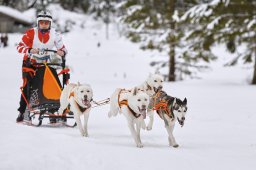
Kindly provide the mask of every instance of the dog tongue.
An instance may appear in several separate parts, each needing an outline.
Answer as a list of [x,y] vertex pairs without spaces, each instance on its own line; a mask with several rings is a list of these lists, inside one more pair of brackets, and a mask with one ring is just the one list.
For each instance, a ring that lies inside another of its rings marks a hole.
[[146,110],[143,110],[142,113],[143,119],[146,119]]
[[83,104],[88,108],[92,105],[90,103],[88,100],[83,100]]

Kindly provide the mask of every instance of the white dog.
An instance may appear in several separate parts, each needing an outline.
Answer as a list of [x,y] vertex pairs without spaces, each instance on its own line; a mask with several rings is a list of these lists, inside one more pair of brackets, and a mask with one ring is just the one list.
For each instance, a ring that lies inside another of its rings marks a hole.
[[[68,84],[63,90],[61,94],[60,101],[60,107],[58,113],[62,114],[65,109],[70,105],[70,111],[74,113],[74,117],[81,134],[83,136],[87,137],[88,135],[87,125],[89,116],[89,114],[91,107],[91,103],[93,95],[93,93],[92,88],[89,86],[91,85],[77,83],[79,84]],[[82,125],[80,117],[82,114],[84,117],[84,126],[82,126]]]
[[[138,90],[142,90],[146,92],[150,97],[151,100],[152,98],[152,96],[156,94],[158,91],[162,90],[163,86],[164,79],[162,75],[158,74],[150,74],[146,81],[139,86],[137,86]],[[154,118],[154,114],[152,110],[150,109],[148,109],[147,114],[149,117],[149,122],[147,126],[147,130],[151,130],[153,125]]]
[[[114,93],[112,95],[110,99],[110,110],[108,114],[109,117],[118,115],[118,112],[122,113],[126,117],[128,124],[128,126],[135,141],[137,147],[143,147],[140,136],[140,132],[141,128],[145,128],[144,118],[146,117],[146,111],[149,104],[149,96],[144,92],[136,89],[135,87],[132,91],[128,91],[123,89],[116,89]],[[136,124],[136,128],[135,130],[135,126]]]

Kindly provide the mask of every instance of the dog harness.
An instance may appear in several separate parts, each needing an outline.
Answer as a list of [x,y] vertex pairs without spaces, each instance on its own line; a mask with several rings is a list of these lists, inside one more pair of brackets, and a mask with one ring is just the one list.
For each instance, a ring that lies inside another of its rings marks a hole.
[[124,100],[120,101],[120,96],[122,91],[129,92],[131,92],[124,89],[121,89],[119,93],[118,94],[118,103],[120,110],[121,108],[121,106],[127,106],[127,107],[131,113],[132,113],[135,118],[137,118],[141,116],[142,115],[138,114],[135,112],[129,107],[128,100]]
[[[87,110],[87,108],[84,108],[78,104],[76,100],[75,101],[75,102],[80,111],[80,112],[84,113],[83,112]],[[71,92],[69,96],[69,98],[72,97],[74,97],[74,92]]]
[[[174,119],[173,108],[172,106],[169,110],[168,104],[171,99],[167,99],[167,100],[163,98],[169,97],[162,91],[160,91],[156,93],[153,97],[153,101],[152,108],[149,109],[157,110],[156,111],[161,119],[164,119],[163,114],[165,114],[170,118],[173,120]],[[173,100],[169,105],[169,106],[173,104]],[[157,101],[158,100],[160,101]]]

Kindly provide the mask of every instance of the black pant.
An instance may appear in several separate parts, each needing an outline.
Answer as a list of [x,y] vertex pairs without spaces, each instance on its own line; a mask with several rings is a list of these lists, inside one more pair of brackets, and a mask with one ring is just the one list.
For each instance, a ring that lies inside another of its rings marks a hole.
[[29,96],[27,92],[28,92],[28,82],[25,87],[24,86],[22,93],[23,91],[23,93],[24,97],[23,96],[21,94],[19,105],[20,103],[20,107],[18,109],[19,112],[23,114],[25,112],[27,104],[24,98],[26,98],[27,101],[29,101]]

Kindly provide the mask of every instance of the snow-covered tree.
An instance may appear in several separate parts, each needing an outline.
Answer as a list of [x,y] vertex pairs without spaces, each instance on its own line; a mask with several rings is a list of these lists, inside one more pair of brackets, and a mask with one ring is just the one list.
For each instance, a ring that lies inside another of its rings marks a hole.
[[126,14],[122,17],[122,21],[126,23],[128,28],[127,35],[133,42],[139,42],[142,44],[141,48],[144,49],[157,50],[164,55],[169,57],[169,61],[162,61],[152,62],[152,65],[157,65],[159,69],[159,67],[163,67],[168,66],[168,73],[166,76],[169,81],[174,81],[177,79],[181,79],[183,74],[193,74],[193,70],[203,68],[205,67],[197,64],[198,60],[203,59],[204,61],[208,61],[214,57],[205,59],[200,55],[193,57],[188,56],[186,52],[189,44],[184,42],[184,37],[189,29],[189,23],[179,23],[180,16],[184,13],[186,9],[195,4],[200,0],[149,0],[129,0],[122,5],[122,9],[126,9]]
[[[254,72],[252,82],[252,84],[256,84],[256,18],[256,0],[213,0],[213,1],[206,3],[201,4],[193,7],[182,17],[182,21],[189,22],[195,26],[191,31],[186,38],[186,41],[191,42],[190,49],[193,51],[197,51],[200,49],[205,57],[208,57],[208,55],[212,55],[211,48],[214,44],[219,43],[224,43],[229,51],[234,54],[235,57],[228,62],[227,65],[235,65],[239,60],[246,64],[254,62]],[[244,50],[241,50],[242,46]]]

